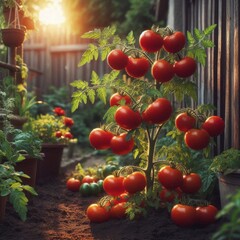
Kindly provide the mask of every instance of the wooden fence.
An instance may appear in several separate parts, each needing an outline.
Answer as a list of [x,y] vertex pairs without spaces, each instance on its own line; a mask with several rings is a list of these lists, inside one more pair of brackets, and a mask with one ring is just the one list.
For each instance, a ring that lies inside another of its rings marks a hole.
[[30,75],[28,81],[28,88],[35,91],[39,97],[43,94],[47,92],[50,86],[60,87],[65,86],[71,90],[70,85],[71,82],[78,79],[89,80],[93,69],[101,75],[105,72],[107,67],[105,63],[99,61],[88,64],[78,69],[78,64],[82,54],[85,50],[89,42],[70,32],[68,28],[47,26],[40,29],[34,32],[30,33],[28,40],[24,44],[24,61],[28,66],[30,70]]

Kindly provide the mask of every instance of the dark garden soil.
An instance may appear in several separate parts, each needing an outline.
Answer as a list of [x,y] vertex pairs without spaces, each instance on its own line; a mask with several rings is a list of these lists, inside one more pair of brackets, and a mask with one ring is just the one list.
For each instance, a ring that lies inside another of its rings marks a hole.
[[146,218],[142,218],[134,221],[130,221],[126,219],[122,220],[112,220],[100,224],[90,223],[85,214],[88,205],[97,201],[99,199],[95,197],[82,198],[79,194],[68,191],[65,186],[66,177],[73,169],[73,165],[69,165],[64,173],[57,178],[36,186],[38,197],[32,197],[29,203],[28,219],[24,222],[21,221],[13,210],[12,206],[8,202],[4,222],[0,224],[0,240],[88,240],[92,239],[107,240],[155,240],[159,239],[164,240],[186,240],[190,239],[199,240],[206,240],[210,239],[212,235],[219,227],[221,223],[219,221],[209,226],[205,227],[182,228],[178,227],[171,222],[169,215],[166,210],[161,210],[157,212],[151,212]]

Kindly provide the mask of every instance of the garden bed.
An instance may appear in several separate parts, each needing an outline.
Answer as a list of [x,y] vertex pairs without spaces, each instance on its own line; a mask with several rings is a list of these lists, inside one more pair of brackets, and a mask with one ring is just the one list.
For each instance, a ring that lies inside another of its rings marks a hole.
[[[213,233],[217,230],[220,225],[219,221],[209,226],[200,228],[194,227],[190,229],[186,228],[180,228],[173,224],[167,211],[163,209],[157,212],[150,213],[146,218],[142,218],[134,221],[130,221],[126,219],[122,220],[112,220],[100,224],[90,223],[85,214],[88,205],[96,201],[102,196],[83,198],[78,193],[74,193],[67,190],[65,184],[67,175],[73,170],[75,164],[69,164],[64,174],[53,180],[37,186],[36,189],[39,195],[38,197],[31,198],[29,205],[28,218],[26,222],[21,222],[11,206],[7,204],[6,216],[4,221],[0,226],[0,240],[52,240],[88,240],[92,239],[107,240],[118,240],[122,239],[127,240],[137,240],[142,239],[147,240],[164,239],[173,240],[190,239],[193,235],[195,240],[205,240],[210,239]],[[94,164],[94,157],[92,161]]]

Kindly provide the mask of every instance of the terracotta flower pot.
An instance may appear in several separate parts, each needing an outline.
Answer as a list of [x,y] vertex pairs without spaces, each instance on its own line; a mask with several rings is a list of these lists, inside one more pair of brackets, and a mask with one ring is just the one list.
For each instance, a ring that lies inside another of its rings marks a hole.
[[25,37],[25,31],[23,29],[15,28],[6,28],[1,30],[2,32],[2,40],[5,46],[10,47],[17,47],[21,46],[24,41]]
[[44,155],[43,160],[39,160],[37,164],[37,172],[36,183],[41,183],[49,179],[57,177],[59,175],[62,158],[64,148],[67,145],[63,144],[43,144],[42,147],[41,151]]
[[22,161],[17,163],[15,168],[17,172],[18,171],[21,171],[28,175],[31,178],[22,178],[23,183],[24,185],[28,185],[32,187],[35,187],[36,180],[37,166],[37,162],[42,160],[39,160],[35,158],[29,157],[31,156],[26,155],[24,160]]
[[7,196],[2,197],[1,195],[0,197],[0,221],[1,223],[4,219],[5,215],[6,204],[7,200]]

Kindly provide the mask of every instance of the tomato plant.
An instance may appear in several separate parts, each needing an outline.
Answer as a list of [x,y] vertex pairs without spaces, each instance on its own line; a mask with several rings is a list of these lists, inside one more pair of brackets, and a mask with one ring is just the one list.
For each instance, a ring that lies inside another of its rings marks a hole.
[[[174,197],[183,194],[184,198],[188,198],[199,189],[200,183],[190,172],[196,172],[189,169],[199,164],[192,163],[201,150],[201,157],[204,158],[211,143],[211,138],[214,134],[207,131],[207,126],[211,124],[205,119],[211,114],[208,108],[196,107],[197,86],[196,77],[199,63],[204,65],[206,57],[205,49],[213,45],[210,35],[217,25],[213,25],[203,30],[195,29],[193,34],[189,32],[185,34],[168,27],[162,28],[155,26],[142,32],[138,39],[140,47],[137,46],[133,32],[129,33],[124,39],[116,34],[116,27],[94,30],[84,34],[82,38],[89,38],[93,40],[90,46],[83,54],[79,65],[81,66],[94,60],[100,56],[103,61],[107,60],[110,67],[114,69],[100,77],[94,70],[92,71],[91,82],[78,80],[71,84],[78,89],[73,93],[72,110],[76,110],[81,103],[89,102],[94,103],[98,97],[102,102],[106,103],[110,93],[110,107],[103,117],[102,130],[94,130],[90,134],[89,139],[92,146],[97,149],[109,149],[113,154],[120,155],[128,154],[133,160],[133,165],[123,167],[104,179],[103,186],[105,191],[112,199],[111,203],[117,204],[116,199],[126,191],[131,195],[126,203],[127,209],[126,211],[133,220],[142,203],[148,207],[159,207],[160,197],[166,191],[166,195],[174,193]],[[183,225],[187,226],[195,222],[195,208],[185,205],[180,205],[172,210],[173,219],[175,219],[175,211],[179,219],[184,218]],[[165,137],[170,138],[174,142],[170,144],[163,144],[160,139]],[[176,115],[175,124],[176,128],[171,125]],[[160,191],[161,186],[167,190]],[[140,164],[134,165],[134,160]],[[191,186],[187,183],[191,180]],[[171,200],[164,196],[167,201]],[[177,224],[180,220],[175,220]]]

